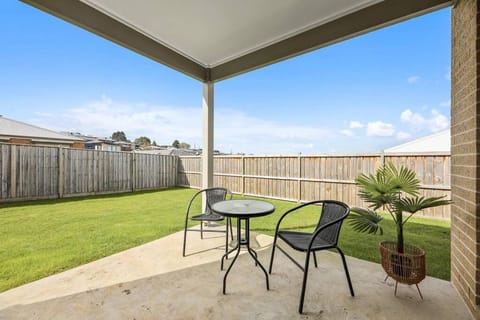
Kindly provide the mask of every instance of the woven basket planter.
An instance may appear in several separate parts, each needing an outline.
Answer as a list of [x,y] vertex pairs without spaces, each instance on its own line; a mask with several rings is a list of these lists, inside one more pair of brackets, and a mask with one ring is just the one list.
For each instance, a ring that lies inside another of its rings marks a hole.
[[401,283],[410,285],[415,284],[415,285],[422,281],[426,277],[425,258],[425,251],[413,245],[404,244],[404,253],[397,253],[397,242],[391,241],[382,241],[380,245],[381,260],[382,266],[388,276]]

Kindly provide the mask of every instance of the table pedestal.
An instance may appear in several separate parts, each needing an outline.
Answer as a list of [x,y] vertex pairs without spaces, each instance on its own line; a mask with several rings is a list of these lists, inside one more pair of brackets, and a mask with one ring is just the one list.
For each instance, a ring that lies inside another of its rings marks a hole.
[[[250,233],[249,218],[243,218],[237,217],[237,243],[236,247],[232,249],[223,255],[221,261],[221,270],[223,270],[224,259],[228,258],[228,254],[229,254],[236,250],[236,254],[226,272],[224,276],[223,283],[223,294],[226,294],[226,280],[229,273],[239,255],[241,248],[241,246],[245,246],[247,250],[250,255],[254,260],[256,266],[260,266],[265,275],[266,281],[267,290],[269,290],[269,282],[268,275],[266,270],[260,262],[257,257],[257,252],[250,247]],[[241,231],[241,223],[243,219],[245,226],[245,236],[242,240]]]

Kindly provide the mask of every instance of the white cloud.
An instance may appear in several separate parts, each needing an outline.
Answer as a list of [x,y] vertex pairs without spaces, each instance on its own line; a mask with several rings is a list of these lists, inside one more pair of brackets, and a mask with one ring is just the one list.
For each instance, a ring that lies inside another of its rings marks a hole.
[[132,140],[140,136],[147,136],[159,143],[169,144],[175,139],[188,142],[194,140],[198,141],[201,133],[201,110],[196,108],[177,108],[166,106],[151,106],[140,103],[126,104],[119,103],[103,96],[100,100],[91,102],[77,108],[67,109],[63,114],[38,114],[37,124],[60,131],[71,131],[103,137],[109,137],[114,131],[123,130],[128,138]]
[[451,100],[445,100],[447,101],[442,101],[439,105],[439,106],[444,107],[451,107]]
[[369,122],[367,125],[367,136],[379,136],[386,137],[393,136],[395,132],[395,129],[393,125],[388,123],[385,123],[381,121],[377,121],[375,122]]
[[411,76],[407,78],[407,82],[410,84],[413,84],[418,82],[421,78],[420,76],[416,75],[412,76]]
[[[140,136],[146,136],[160,144],[170,144],[176,139],[200,148],[202,141],[202,119],[201,108],[146,105],[142,103],[120,103],[106,97],[99,100],[91,102],[77,108],[68,109],[63,114],[37,114],[37,119],[31,121],[37,125],[59,131],[79,132],[107,138],[115,131],[124,131],[128,138],[132,140]],[[319,141],[324,141],[328,136],[332,136],[334,131],[328,128],[322,128],[293,124],[287,119],[285,123],[260,119],[235,110],[218,109],[215,113],[215,148],[224,152],[241,152],[263,154],[290,154],[316,152],[315,147]]]
[[448,128],[450,123],[449,119],[444,115],[434,109],[431,111],[431,115],[428,119],[418,113],[413,113],[410,109],[406,109],[401,113],[400,117],[401,121],[405,123],[410,125],[413,129],[418,131],[421,130],[426,129],[430,131],[435,132]]
[[292,154],[300,152],[313,152],[316,145],[321,141],[332,135],[332,130],[325,128],[311,127],[303,125],[296,125],[289,122],[283,123],[256,118],[235,110],[219,110],[215,115],[215,148],[225,151],[256,153],[259,154]]
[[429,129],[433,132],[437,132],[446,129],[450,126],[450,122],[448,118],[436,110],[432,110],[432,117],[429,121]]
[[351,129],[362,128],[364,127],[364,124],[360,123],[362,122],[356,121],[350,121],[349,126]]
[[413,128],[418,130],[422,128],[423,127],[425,123],[425,118],[424,120],[423,116],[418,113],[413,113],[410,109],[406,109],[401,113],[400,118],[402,122],[410,124]]
[[350,130],[346,129],[342,130],[339,132],[343,135],[351,137],[355,134]]
[[401,131],[396,134],[397,139],[402,140],[406,140],[410,138],[411,138],[411,134],[410,134],[406,132]]

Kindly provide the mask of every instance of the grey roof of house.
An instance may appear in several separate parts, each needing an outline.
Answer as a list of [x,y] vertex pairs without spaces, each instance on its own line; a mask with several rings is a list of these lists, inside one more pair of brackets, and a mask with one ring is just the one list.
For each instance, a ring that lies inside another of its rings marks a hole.
[[199,155],[198,151],[196,150],[189,149],[185,149],[167,148],[169,149],[164,149],[144,150],[137,150],[134,152],[139,153],[143,153],[152,154],[163,155],[184,156],[190,156]]
[[410,153],[433,152],[450,152],[451,146],[450,148],[451,142],[450,129],[442,131],[423,137],[392,147],[384,150],[385,153]]
[[82,139],[75,137],[67,135],[51,130],[32,125],[22,122],[7,118],[3,116],[0,116],[0,136],[9,137],[29,138],[33,140],[38,139],[42,140],[59,141],[83,141]]

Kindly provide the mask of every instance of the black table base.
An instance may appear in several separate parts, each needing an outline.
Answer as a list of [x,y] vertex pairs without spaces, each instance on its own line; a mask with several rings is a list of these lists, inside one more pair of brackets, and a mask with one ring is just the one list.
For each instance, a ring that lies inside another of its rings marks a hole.
[[[227,277],[230,271],[238,257],[241,249],[241,246],[245,246],[248,252],[255,262],[255,265],[260,267],[265,274],[267,290],[269,290],[269,282],[268,275],[266,270],[263,266],[258,259],[256,251],[250,247],[250,233],[249,218],[237,218],[237,243],[236,247],[230,250],[222,256],[221,263],[221,270],[223,270],[224,260],[228,259],[228,255],[233,252],[236,251],[235,257],[233,259],[224,276],[223,283],[223,294],[226,294],[226,283]],[[242,240],[241,231],[241,223],[242,219],[245,223],[245,236]]]

